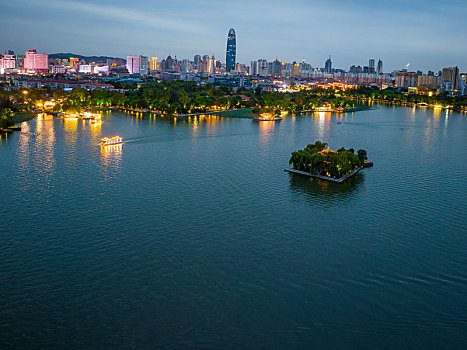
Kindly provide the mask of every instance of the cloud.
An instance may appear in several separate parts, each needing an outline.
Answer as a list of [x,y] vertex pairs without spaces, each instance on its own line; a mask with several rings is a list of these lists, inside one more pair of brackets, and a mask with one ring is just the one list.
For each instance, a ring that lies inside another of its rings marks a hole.
[[[120,7],[113,5],[105,5],[93,4],[81,1],[60,1],[50,0],[42,2],[30,1],[25,0],[29,6],[34,6],[47,7],[60,10],[68,11],[79,14],[86,14],[97,17],[104,20],[117,21],[121,23],[128,23],[133,25],[142,26],[153,29],[157,29],[174,32],[178,32],[200,34],[206,31],[204,26],[190,22],[185,19],[179,20],[153,15],[146,12],[136,10],[125,7]],[[15,5],[19,5],[23,1],[19,0]]]

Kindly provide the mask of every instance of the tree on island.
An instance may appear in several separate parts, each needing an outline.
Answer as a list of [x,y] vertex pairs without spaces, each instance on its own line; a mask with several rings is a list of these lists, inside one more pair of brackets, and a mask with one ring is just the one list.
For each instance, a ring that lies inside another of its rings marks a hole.
[[318,175],[339,178],[343,177],[362,165],[365,159],[367,159],[365,150],[359,150],[357,156],[352,149],[347,150],[343,147],[336,152],[329,149],[328,144],[317,140],[314,144],[307,145],[304,149],[293,152],[289,162],[290,165],[295,169]]
[[357,151],[357,154],[359,159],[361,163],[364,163],[365,160],[367,160],[367,154],[366,150],[361,149]]

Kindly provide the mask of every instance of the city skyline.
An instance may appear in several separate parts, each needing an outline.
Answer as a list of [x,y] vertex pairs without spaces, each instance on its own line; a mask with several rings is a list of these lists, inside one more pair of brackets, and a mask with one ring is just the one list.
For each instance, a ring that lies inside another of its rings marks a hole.
[[[363,0],[351,5],[339,0],[330,4],[320,0],[311,4],[294,0],[286,6],[278,2],[258,2],[248,5],[244,0],[239,0],[234,8],[220,9],[211,1],[202,1],[196,9],[189,3],[184,6],[167,5],[163,7],[148,1],[142,1],[130,8],[124,1],[102,1],[97,5],[85,0],[61,2],[51,1],[40,5],[30,0],[20,0],[5,5],[2,19],[5,29],[0,47],[21,53],[32,47],[46,53],[69,52],[85,55],[99,55],[125,57],[134,54],[155,55],[160,58],[170,55],[191,59],[193,55],[208,53],[220,58],[225,57],[225,35],[229,28],[234,28],[237,35],[237,62],[247,64],[252,60],[263,58],[271,61],[277,57],[282,61],[292,62],[304,59],[314,67],[324,67],[324,61],[331,54],[334,67],[347,69],[352,65],[363,65],[371,58],[384,60],[385,71],[401,70],[408,62],[416,70],[438,70],[446,66],[458,66],[462,72],[466,70],[467,53],[462,44],[467,30],[461,24],[462,15],[467,9],[465,2],[454,1],[442,6],[434,1],[424,1],[421,8],[421,0],[408,5],[400,0],[388,4],[378,1],[371,2]],[[255,9],[262,7],[270,11],[270,15],[259,18]],[[13,24],[22,26],[25,30],[18,32]],[[437,23],[450,23],[449,27]],[[33,11],[23,12],[26,7]]]

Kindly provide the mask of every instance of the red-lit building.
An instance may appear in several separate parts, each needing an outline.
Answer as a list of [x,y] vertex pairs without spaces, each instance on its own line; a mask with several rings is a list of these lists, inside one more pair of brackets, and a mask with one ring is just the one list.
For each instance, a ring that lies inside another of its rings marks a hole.
[[4,56],[0,56],[0,68],[8,69],[12,69],[16,68],[16,60],[14,55],[2,55]]
[[48,54],[37,54],[35,49],[30,49],[26,52],[23,64],[23,68],[25,72],[30,73],[48,73]]

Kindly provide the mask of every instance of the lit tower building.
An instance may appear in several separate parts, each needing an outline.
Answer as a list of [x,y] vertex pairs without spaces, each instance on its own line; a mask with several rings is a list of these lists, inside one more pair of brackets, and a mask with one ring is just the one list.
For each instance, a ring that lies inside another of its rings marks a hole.
[[152,70],[157,70],[158,68],[158,60],[156,56],[153,56],[150,60],[149,65],[149,69]]
[[71,68],[73,68],[75,64],[79,64],[79,58],[70,57],[69,62]]
[[35,49],[29,49],[26,53],[23,63],[23,67],[26,72],[39,73],[44,73],[48,72],[48,54],[37,54]]
[[236,37],[235,32],[233,28],[229,30],[227,42],[226,59],[226,71],[228,72],[232,70],[235,70],[236,56]]

